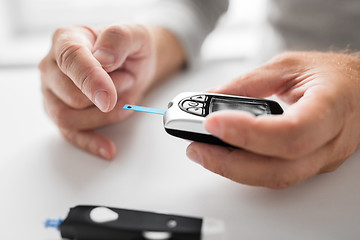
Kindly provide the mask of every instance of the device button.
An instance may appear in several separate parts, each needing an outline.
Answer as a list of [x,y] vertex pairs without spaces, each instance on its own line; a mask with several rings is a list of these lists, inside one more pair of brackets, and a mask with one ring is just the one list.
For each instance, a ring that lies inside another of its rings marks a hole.
[[172,235],[170,232],[162,232],[148,231],[144,231],[143,234],[142,233],[144,239],[149,240],[166,240],[171,239]]
[[189,99],[202,102],[204,102],[206,101],[206,95],[195,95],[197,96],[193,96]]
[[168,220],[166,224],[168,228],[172,228],[170,229],[177,227],[178,224],[176,220],[172,219]]
[[108,208],[104,207],[97,207],[93,209],[92,209],[90,213],[90,216],[91,220],[97,223],[103,223],[117,220],[119,217],[118,213],[115,212]]
[[186,111],[193,114],[201,116],[203,115],[203,109],[198,107],[189,107],[191,108],[187,108]]
[[185,109],[197,107],[197,108],[201,108],[205,105],[202,103],[190,100],[184,100],[186,101],[182,102],[182,107]]
[[172,101],[168,103],[168,109],[172,107],[173,106],[173,102]]

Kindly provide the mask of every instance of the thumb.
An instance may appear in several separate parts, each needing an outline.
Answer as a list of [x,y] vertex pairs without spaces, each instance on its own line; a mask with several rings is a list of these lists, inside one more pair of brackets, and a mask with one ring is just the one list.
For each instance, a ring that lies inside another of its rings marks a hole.
[[81,91],[103,112],[108,112],[112,110],[116,104],[117,98],[116,89],[108,73],[104,71],[99,63],[93,56],[90,50],[93,36],[92,32],[85,28],[64,28],[56,31],[53,38],[53,45],[50,55],[56,60],[57,64],[63,73],[68,76]]

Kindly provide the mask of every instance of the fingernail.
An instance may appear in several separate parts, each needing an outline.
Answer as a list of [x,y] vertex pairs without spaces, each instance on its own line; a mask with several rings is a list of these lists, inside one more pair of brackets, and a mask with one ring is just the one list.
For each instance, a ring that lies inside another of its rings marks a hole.
[[186,151],[186,156],[187,154],[188,158],[197,163],[201,165],[203,164],[202,160],[199,154],[194,150],[190,147],[188,147]]
[[110,97],[106,91],[100,90],[96,92],[94,100],[95,105],[102,111],[105,112],[109,109],[110,103]]
[[110,51],[99,49],[94,52],[93,55],[100,63],[103,67],[107,67],[112,66],[115,62],[115,57]]
[[111,158],[110,154],[105,148],[101,147],[99,150],[99,152],[100,156],[106,159],[110,159]]

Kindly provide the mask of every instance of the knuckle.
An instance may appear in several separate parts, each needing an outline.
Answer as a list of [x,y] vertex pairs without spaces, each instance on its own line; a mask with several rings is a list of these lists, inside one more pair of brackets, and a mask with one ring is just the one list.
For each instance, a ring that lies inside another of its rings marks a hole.
[[282,66],[296,66],[300,63],[302,58],[301,57],[300,58],[301,54],[300,52],[293,52],[289,51],[291,52],[285,52],[278,55],[272,59],[272,62],[276,64],[278,64]]
[[57,107],[52,109],[51,108],[50,113],[51,117],[55,123],[59,128],[71,128],[71,124],[68,117],[68,111],[67,107]]
[[63,128],[60,127],[59,130],[60,128],[60,132],[65,139],[70,142],[74,142],[75,137],[76,133],[76,132],[69,129]]
[[84,69],[79,74],[79,76],[76,82],[80,90],[85,94],[92,91],[88,88],[92,87],[89,85],[90,83],[96,85],[94,84],[98,83],[96,79],[92,78],[92,81],[89,81],[92,76],[95,75],[96,72],[102,69],[101,66],[87,66],[89,67],[84,67]]
[[285,62],[291,60],[296,59],[297,54],[296,52],[288,51],[286,52],[280,53],[279,55],[275,56],[275,60],[279,62]]
[[60,69],[62,69],[65,73],[66,74],[73,69],[74,60],[83,49],[85,47],[78,43],[73,42],[75,41],[67,40],[69,41],[64,41],[61,48],[58,53],[56,59],[58,65]]
[[131,34],[130,35],[130,30],[126,27],[125,26],[111,25],[104,30],[103,35],[111,39],[113,39],[112,38],[125,40],[130,38]]
[[95,153],[97,148],[96,149],[96,145],[94,145],[94,143],[91,138],[84,137],[83,132],[77,130],[65,128],[60,128],[60,131],[63,137],[69,142],[80,148],[85,150],[91,152]]

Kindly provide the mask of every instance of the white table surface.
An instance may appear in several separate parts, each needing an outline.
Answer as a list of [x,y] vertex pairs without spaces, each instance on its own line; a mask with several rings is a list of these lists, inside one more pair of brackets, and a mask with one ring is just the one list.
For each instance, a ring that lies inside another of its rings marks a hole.
[[[118,150],[117,157],[111,162],[107,162],[80,150],[68,143],[61,137],[56,128],[43,111],[38,69],[15,69],[0,69],[0,98],[2,107],[0,125],[1,138],[0,165],[0,240],[9,240],[60,239],[57,231],[43,228],[43,221],[49,217],[65,217],[69,208],[81,204],[94,204],[125,208],[222,219],[226,225],[226,239],[350,239],[360,239],[360,155],[359,151],[349,159],[335,172],[314,177],[303,183],[285,190],[272,190],[238,184],[209,172],[186,158],[185,151],[188,142],[166,134],[163,129],[161,116],[137,113],[124,122],[103,128],[99,130],[115,140]],[[143,105],[160,108],[166,108],[168,101],[179,92],[202,90],[233,78],[254,66],[254,64],[237,61],[211,62],[198,70],[180,74],[149,94],[143,102]]]

